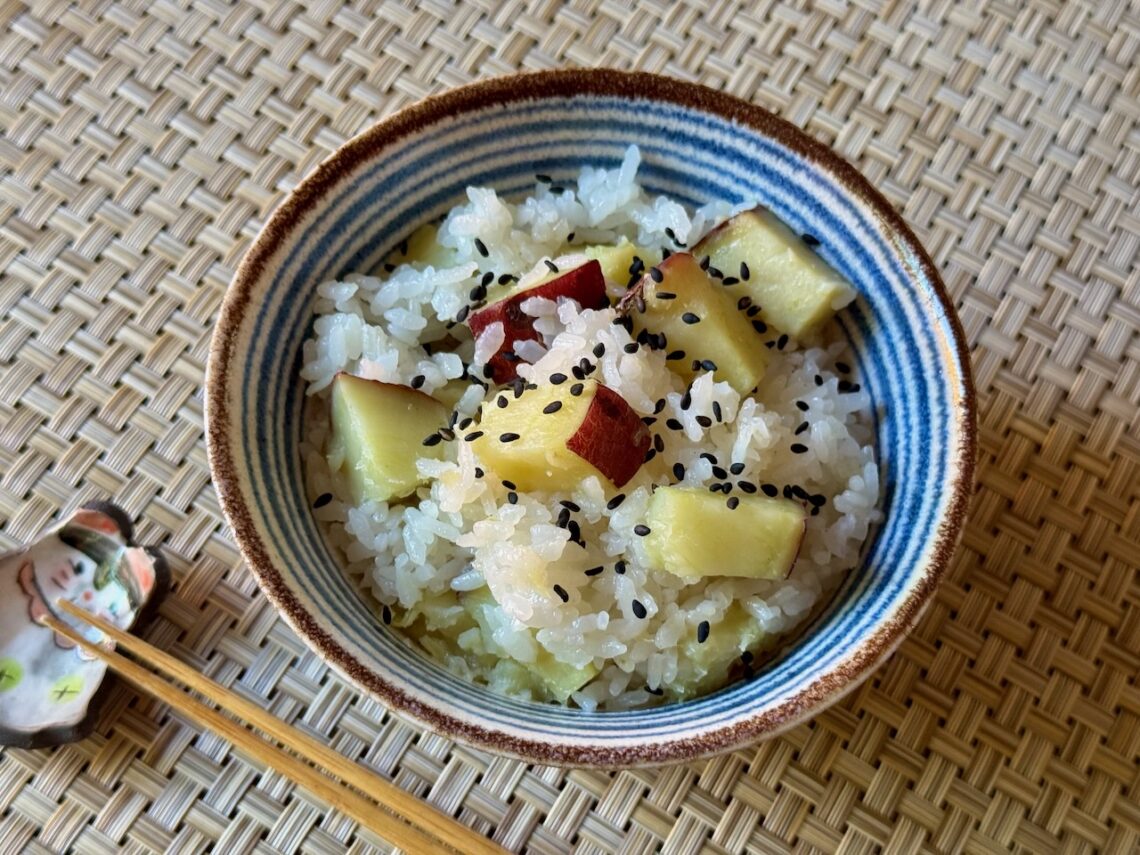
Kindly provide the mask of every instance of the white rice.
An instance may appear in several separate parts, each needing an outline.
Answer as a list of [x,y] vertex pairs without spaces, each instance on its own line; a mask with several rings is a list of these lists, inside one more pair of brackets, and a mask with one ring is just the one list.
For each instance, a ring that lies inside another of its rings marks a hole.
[[[567,243],[614,243],[623,236],[645,247],[675,246],[666,229],[687,245],[737,209],[717,203],[690,213],[670,199],[649,196],[636,182],[638,151],[631,147],[618,170],[584,168],[576,189],[557,193],[539,182],[532,197],[514,205],[487,189],[469,188],[468,203],[451,210],[439,230],[439,243],[454,250],[454,264],[444,269],[405,263],[383,278],[356,276],[319,286],[314,337],[305,344],[303,376],[311,396],[304,456],[311,496],[332,495],[315,512],[345,556],[349,569],[399,625],[414,625],[419,643],[457,674],[503,691],[549,701],[540,687],[519,684],[520,668],[543,656],[599,672],[569,699],[585,709],[624,709],[691,694],[681,641],[707,620],[713,634],[732,603],[739,603],[769,638],[795,630],[856,563],[870,526],[878,520],[879,483],[866,393],[839,392],[842,343],[772,349],[767,373],[754,396],[745,398],[706,372],[693,382],[689,409],[680,408],[686,384],[665,367],[664,354],[643,347],[625,354],[630,337],[611,309],[582,311],[574,301],[532,299],[523,304],[544,339],[518,347],[521,378],[538,382],[587,358],[599,366],[594,376],[619,393],[640,415],[651,415],[659,399],[666,402],[655,426],[667,445],[621,489],[627,499],[611,511],[600,481],[589,477],[571,493],[520,495],[513,505],[497,478],[478,478],[472,443],[446,442],[444,460],[420,459],[418,467],[431,481],[402,503],[367,502],[355,507],[326,450],[328,385],[338,370],[405,385],[418,375],[429,395],[464,374],[464,359],[482,365],[498,347],[504,331],[496,324],[474,344],[462,324],[450,326],[486,270],[522,276],[567,251]],[[789,579],[776,581],[716,577],[694,584],[648,566],[634,526],[643,521],[653,485],[674,483],[673,464],[685,466],[684,484],[703,487],[722,480],[799,486],[827,501],[809,521],[800,555]],[[487,586],[498,603],[491,626],[463,630],[461,596]],[[585,548],[570,542],[570,533],[556,523],[563,499],[573,501]],[[458,421],[474,415],[489,392],[472,382],[456,406]],[[449,334],[462,342],[452,353],[422,347]],[[743,471],[726,479],[702,453],[715,455],[718,467],[743,464]],[[635,598],[647,609],[644,619],[632,613]],[[552,591],[556,582],[569,595],[566,604]],[[662,426],[671,417],[682,423],[680,432]],[[796,437],[793,431],[806,419],[811,429]],[[794,441],[808,446],[808,453],[792,454]],[[606,346],[600,360],[590,352],[598,342]],[[626,561],[624,575],[613,571],[618,557]],[[582,572],[597,565],[607,569],[594,577]],[[707,429],[696,421],[702,415],[714,419]],[[475,237],[485,243],[487,258],[476,249]]]

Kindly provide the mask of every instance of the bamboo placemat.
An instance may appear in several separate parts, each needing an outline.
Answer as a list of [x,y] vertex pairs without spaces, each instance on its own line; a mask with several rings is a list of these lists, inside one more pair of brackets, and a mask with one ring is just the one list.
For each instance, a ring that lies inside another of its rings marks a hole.
[[[27,540],[78,502],[110,495],[143,520],[140,540],[163,545],[178,581],[148,639],[512,848],[535,852],[1136,851],[1140,840],[1140,184],[1140,4],[1125,2],[890,2],[624,3],[611,0],[399,3],[394,0],[97,0],[0,3],[0,547]],[[418,97],[486,75],[566,65],[612,65],[695,79],[769,107],[841,150],[897,205],[933,254],[958,305],[973,353],[981,410],[981,467],[971,521],[952,573],[920,627],[873,679],[842,703],[781,738],[701,764],[616,774],[527,767],[455,745],[395,719],[336,679],[276,618],[238,558],[210,483],[203,440],[201,386],[211,326],[238,259],[281,195],[353,132]],[[0,758],[0,852],[366,852],[378,841],[151,700],[117,688],[94,737],[53,751],[6,750]]]

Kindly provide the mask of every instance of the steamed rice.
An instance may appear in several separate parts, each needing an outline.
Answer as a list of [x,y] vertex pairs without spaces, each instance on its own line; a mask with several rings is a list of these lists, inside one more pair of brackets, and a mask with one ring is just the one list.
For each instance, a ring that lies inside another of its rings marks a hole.
[[[357,506],[337,472],[342,462],[328,453],[328,387],[338,370],[397,384],[417,382],[428,395],[465,377],[466,364],[482,365],[501,343],[487,336],[438,353],[422,345],[466,332],[455,323],[485,272],[524,274],[551,257],[565,269],[575,263],[574,246],[632,240],[640,246],[669,247],[693,243],[713,225],[746,206],[708,205],[692,213],[667,198],[649,196],[636,182],[638,152],[631,147],[618,170],[583,168],[576,190],[555,191],[539,181],[532,196],[515,205],[488,189],[470,188],[467,203],[451,210],[438,230],[438,242],[452,251],[453,263],[439,270],[422,264],[400,264],[383,277],[357,275],[319,286],[313,337],[305,345],[303,374],[310,396],[304,452],[309,488],[333,543],[344,553],[349,571],[376,600],[385,619],[410,627],[422,647],[458,675],[512,694],[550,700],[541,687],[520,679],[520,672],[540,659],[598,670],[568,701],[586,709],[622,709],[689,695],[727,679],[727,673],[696,680],[680,644],[707,620],[711,636],[733,603],[740,604],[771,644],[805,620],[855,563],[878,513],[879,486],[867,398],[836,365],[845,358],[841,343],[775,348],[757,393],[743,399],[731,386],[704,372],[690,386],[665,367],[664,354],[644,347],[625,353],[632,336],[615,320],[615,310],[581,310],[574,301],[531,298],[521,308],[535,319],[543,340],[518,347],[520,378],[537,383],[586,359],[597,364],[596,378],[620,394],[639,415],[656,415],[665,446],[621,490],[626,499],[612,508],[598,478],[587,478],[570,493],[521,494],[511,504],[507,487],[491,476],[481,477],[470,442],[447,442],[444,459],[417,462],[429,483],[401,503],[365,502]],[[653,485],[676,483],[674,465],[680,463],[685,486],[746,482],[784,491],[794,485],[827,498],[809,524],[792,576],[777,581],[714,577],[696,584],[646,566],[642,544],[632,530],[645,516]],[[487,587],[497,602],[491,623],[455,634],[463,609],[458,596]],[[468,380],[452,423],[462,427],[495,392]],[[569,530],[556,522],[569,501],[586,548],[573,544]],[[795,441],[808,446],[806,454],[789,451]],[[680,422],[679,431],[663,427],[668,418]]]

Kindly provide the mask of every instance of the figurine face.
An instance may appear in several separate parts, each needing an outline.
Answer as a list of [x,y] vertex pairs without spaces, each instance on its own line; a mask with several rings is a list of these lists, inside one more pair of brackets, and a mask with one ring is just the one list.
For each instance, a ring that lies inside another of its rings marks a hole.
[[61,740],[43,735],[76,732],[104,675],[106,666],[42,624],[48,614],[79,629],[90,641],[112,646],[98,631],[86,627],[59,610],[57,602],[64,599],[126,630],[156,589],[156,558],[132,544],[117,518],[122,514],[86,508],[26,548],[0,558],[0,742],[7,744],[42,744]]

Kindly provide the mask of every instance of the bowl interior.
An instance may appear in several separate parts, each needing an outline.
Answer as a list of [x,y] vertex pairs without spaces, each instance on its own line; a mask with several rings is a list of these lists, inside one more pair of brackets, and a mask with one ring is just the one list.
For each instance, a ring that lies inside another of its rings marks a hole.
[[[473,99],[400,117],[357,141],[313,178],[267,227],[228,300],[222,325],[229,347],[211,368],[211,451],[227,445],[233,468],[218,467],[218,483],[240,542],[268,593],[315,648],[367,690],[453,736],[531,758],[605,764],[696,756],[776,729],[838,694],[879,659],[913,620],[955,538],[965,458],[970,455],[969,385],[954,322],[921,251],[871,196],[852,191],[850,175],[799,146],[778,123],[771,136],[698,105],[601,92],[568,92],[523,100]],[[537,172],[571,185],[583,163],[615,167],[631,142],[641,149],[640,181],[652,193],[665,193],[691,207],[715,199],[760,201],[796,230],[818,236],[822,255],[856,285],[860,298],[839,317],[875,406],[886,518],[856,569],[809,629],[762,668],[755,678],[698,700],[648,710],[595,714],[507,699],[453,677],[382,625],[370,604],[346,576],[308,509],[299,451],[304,391],[298,375],[316,284],[355,271],[370,271],[401,238],[462,200],[468,185],[485,185],[514,197],[532,193]]]

